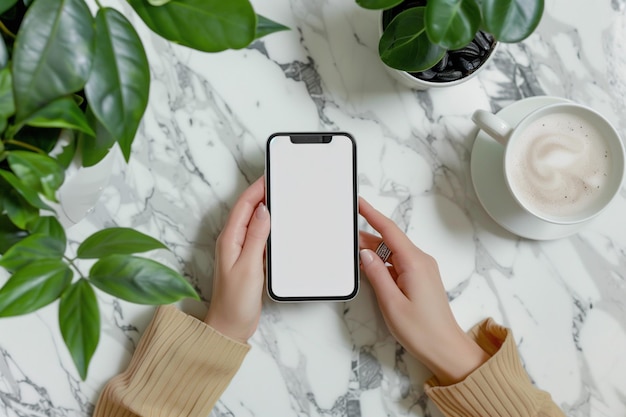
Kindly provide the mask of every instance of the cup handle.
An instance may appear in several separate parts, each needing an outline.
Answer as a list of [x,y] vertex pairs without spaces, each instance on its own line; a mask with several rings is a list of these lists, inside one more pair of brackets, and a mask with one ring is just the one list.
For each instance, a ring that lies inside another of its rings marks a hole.
[[472,119],[475,124],[486,133],[505,147],[513,129],[503,120],[492,113],[478,108],[472,115]]

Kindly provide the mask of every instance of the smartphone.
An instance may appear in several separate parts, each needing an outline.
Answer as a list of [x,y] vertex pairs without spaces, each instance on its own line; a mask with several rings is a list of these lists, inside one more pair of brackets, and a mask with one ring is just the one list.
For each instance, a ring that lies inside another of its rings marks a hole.
[[341,132],[329,133],[275,133],[268,138],[266,148],[266,202],[271,218],[271,228],[267,246],[267,292],[272,299],[278,301],[344,301],[352,299],[357,293],[359,283],[358,204],[356,156],[356,143],[351,135]]

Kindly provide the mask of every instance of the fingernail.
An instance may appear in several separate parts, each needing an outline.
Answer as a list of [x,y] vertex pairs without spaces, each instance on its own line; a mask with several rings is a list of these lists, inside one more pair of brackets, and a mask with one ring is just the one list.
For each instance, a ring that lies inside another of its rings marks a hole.
[[263,219],[267,218],[268,212],[267,208],[264,203],[260,202],[255,211],[255,216],[259,219]]
[[360,255],[361,263],[365,266],[369,264],[374,260],[374,256],[371,250],[367,249],[363,249],[360,251]]

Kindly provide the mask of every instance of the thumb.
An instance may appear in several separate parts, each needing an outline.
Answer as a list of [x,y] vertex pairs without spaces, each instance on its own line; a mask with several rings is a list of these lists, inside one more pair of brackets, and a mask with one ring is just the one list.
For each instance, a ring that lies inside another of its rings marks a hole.
[[383,261],[371,249],[362,249],[360,252],[361,263],[364,271],[373,288],[381,307],[389,303],[393,303],[403,294],[397,286],[394,280]]
[[270,231],[270,216],[266,206],[262,203],[260,203],[255,210],[247,228],[245,239],[242,250],[241,258],[246,258],[251,261],[257,259],[262,260],[264,250]]

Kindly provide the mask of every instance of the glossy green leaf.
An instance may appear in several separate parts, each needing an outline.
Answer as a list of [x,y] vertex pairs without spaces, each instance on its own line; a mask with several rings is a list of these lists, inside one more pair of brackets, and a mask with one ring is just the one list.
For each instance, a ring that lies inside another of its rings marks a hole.
[[27,225],[36,220],[39,216],[39,209],[32,206],[13,188],[7,183],[0,179],[0,197],[3,208],[11,222],[21,229],[27,229]]
[[17,121],[21,122],[34,112],[53,100],[77,91],[83,88],[91,69],[94,44],[93,18],[89,9],[84,0],[47,0],[34,2],[27,11],[18,33],[13,54],[13,76]]
[[384,31],[379,42],[379,55],[385,64],[396,69],[412,72],[422,71],[433,66],[442,58],[447,50],[431,42],[427,35],[424,21],[425,7],[415,7],[398,14],[389,24]]
[[4,180],[8,184],[31,205],[36,208],[48,210],[52,211],[51,207],[42,201],[36,191],[35,191],[26,185],[18,178],[11,172],[4,170],[0,169],[0,181]]
[[59,260],[63,257],[66,245],[66,241],[57,237],[39,234],[34,234],[23,239],[8,250],[0,259],[0,266],[11,272],[17,271],[28,265],[38,263],[44,260]]
[[150,75],[148,63],[142,43],[133,27],[123,15],[111,8],[101,8],[96,17],[96,46],[94,60],[94,67],[85,88],[86,95],[95,116],[118,142],[127,161],[130,159],[131,146],[147,104],[150,84]]
[[37,220],[27,226],[30,233],[34,235],[37,234],[49,236],[59,242],[63,243],[63,251],[65,246],[66,238],[65,230],[56,217],[50,216],[45,216],[37,218]]
[[100,315],[97,300],[94,291],[88,281],[84,279],[80,279],[66,290],[61,297],[58,320],[62,336],[82,379],[86,379],[90,361],[99,343],[100,331]]
[[113,254],[131,254],[144,252],[156,249],[168,249],[165,245],[159,241],[149,236],[135,230],[127,228],[108,228],[97,232],[88,237],[77,249],[77,257],[84,259],[91,259]]
[[462,48],[471,42],[479,28],[481,21],[481,15],[479,7],[475,0],[440,0],[427,2],[425,14],[426,27],[428,36],[431,41],[438,44],[444,48],[453,50]]
[[9,153],[8,160],[10,166],[15,174],[25,186],[42,194],[52,201],[57,201],[55,194],[59,187],[63,184],[64,178],[64,169],[57,161],[49,156],[32,152],[24,151],[13,151]]
[[185,278],[175,271],[152,260],[126,255],[110,255],[98,260],[91,269],[89,279],[97,288],[114,296],[137,304],[169,304],[184,298],[190,298],[199,299],[198,295]]
[[69,267],[61,261],[55,260],[43,260],[28,265],[16,271],[0,290],[0,317],[16,316],[33,312],[57,299],[71,282],[72,278],[72,273]]
[[28,236],[28,232],[15,226],[13,222],[5,215],[0,215],[0,255],[3,254],[10,248]]
[[[19,131],[14,135],[15,139],[21,142],[29,144],[36,148],[41,150],[41,153],[48,154],[52,151],[58,142],[62,131],[60,128],[47,128],[45,129],[22,125]],[[15,146],[11,149],[18,150],[24,150],[23,146]]]
[[375,10],[388,9],[400,4],[404,0],[356,0],[357,4],[363,8]]
[[54,100],[50,102],[43,107],[31,114],[24,122],[26,124],[30,126],[47,128],[54,127],[71,129],[85,132],[93,135],[94,133],[88,123],[84,113],[78,106],[73,98],[65,96]]
[[255,40],[260,38],[276,32],[290,30],[288,27],[257,14],[257,24],[256,29]]
[[150,4],[153,6],[161,6],[167,3],[172,0],[147,0],[149,4]]
[[[2,132],[6,129],[8,118],[14,114],[15,110],[13,91],[12,76],[9,68],[5,66],[0,72],[0,132]],[[3,42],[0,36],[0,43]]]
[[0,14],[2,14],[14,6],[17,2],[17,0],[0,0]]
[[78,134],[78,145],[80,148],[80,154],[82,158],[82,166],[87,167],[95,165],[103,159],[110,151],[117,141],[115,139],[111,134],[97,119],[89,107],[86,113],[87,119],[95,132],[95,136],[93,136],[82,133]]
[[249,0],[172,0],[161,6],[156,7],[149,4],[144,0],[128,0],[132,7],[152,31],[169,40],[194,49],[207,52],[218,52],[229,49],[240,49],[246,47],[254,40],[256,31],[256,15]]
[[498,40],[502,42],[509,43],[519,42],[529,36],[537,27],[541,19],[544,8],[544,0],[481,0],[481,9],[483,17],[483,25],[485,30],[493,35]]

